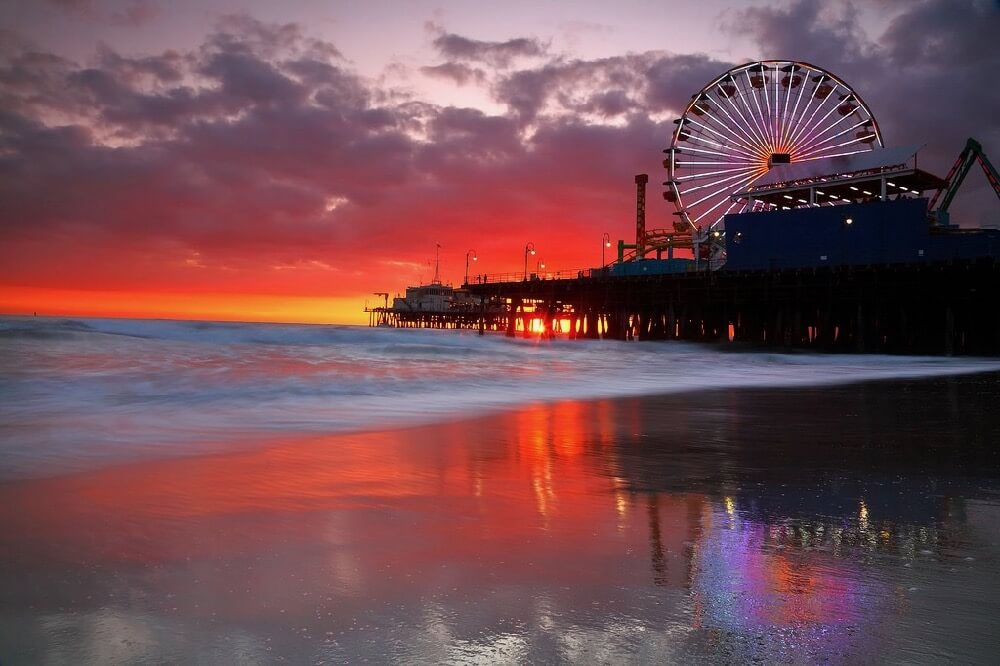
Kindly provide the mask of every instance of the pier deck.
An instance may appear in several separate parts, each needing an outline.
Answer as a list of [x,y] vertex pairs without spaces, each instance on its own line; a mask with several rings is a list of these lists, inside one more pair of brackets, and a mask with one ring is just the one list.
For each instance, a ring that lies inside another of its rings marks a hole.
[[1000,314],[996,297],[1000,292],[1000,261],[992,258],[959,261],[747,271],[721,271],[622,277],[606,276],[597,270],[582,277],[549,280],[489,281],[464,286],[483,303],[502,304],[504,311],[492,313],[488,320],[464,316],[455,325],[503,330],[509,335],[563,334],[571,338],[606,338],[618,340],[681,340],[747,343],[769,347],[804,348],[824,351],[993,355],[1000,354]]

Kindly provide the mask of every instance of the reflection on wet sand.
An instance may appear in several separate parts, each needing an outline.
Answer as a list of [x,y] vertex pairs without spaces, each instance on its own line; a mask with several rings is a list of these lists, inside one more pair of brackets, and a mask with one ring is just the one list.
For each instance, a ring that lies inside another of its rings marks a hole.
[[[991,457],[970,466],[968,447],[950,454],[927,446],[951,435],[916,415],[909,448],[874,452],[864,444],[899,436],[900,387],[925,393],[967,390],[941,382],[789,392],[766,392],[535,405],[508,414],[431,427],[331,437],[285,435],[253,452],[150,462],[0,486],[0,657],[6,662],[65,661],[343,661],[363,658],[408,662],[481,660],[576,661],[872,661],[884,658],[975,661],[995,651],[998,610],[997,481]],[[964,418],[994,396],[979,386],[946,408],[958,410],[963,441],[996,441],[997,425],[988,417]],[[783,423],[772,417],[780,403]]]

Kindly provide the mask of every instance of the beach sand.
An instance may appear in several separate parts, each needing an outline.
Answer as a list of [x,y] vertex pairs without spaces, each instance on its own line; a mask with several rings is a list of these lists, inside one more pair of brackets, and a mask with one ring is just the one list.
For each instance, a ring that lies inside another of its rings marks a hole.
[[284,432],[246,452],[141,462],[57,477],[3,482],[0,496],[0,663],[439,663],[570,662],[743,663],[990,662],[1000,653],[1000,374],[812,388],[749,390],[533,405],[503,413],[430,426],[331,436]]

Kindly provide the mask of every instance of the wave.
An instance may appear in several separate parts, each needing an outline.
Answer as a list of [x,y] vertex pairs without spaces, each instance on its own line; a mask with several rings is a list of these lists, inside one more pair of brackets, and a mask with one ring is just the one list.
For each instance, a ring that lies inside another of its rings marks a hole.
[[233,440],[233,433],[338,432],[400,426],[449,419],[541,401],[608,398],[717,389],[812,386],[878,379],[910,378],[1000,370],[998,359],[721,352],[718,347],[676,342],[544,341],[478,335],[468,331],[406,330],[340,326],[86,319],[2,318],[0,326],[0,444],[0,476],[18,473],[24,465],[52,465],[85,456],[119,459],[143,452],[154,454],[204,452],[208,441]]
[[85,321],[69,319],[30,318],[11,318],[0,318],[0,339],[5,338],[52,339],[70,337],[77,333],[94,331]]

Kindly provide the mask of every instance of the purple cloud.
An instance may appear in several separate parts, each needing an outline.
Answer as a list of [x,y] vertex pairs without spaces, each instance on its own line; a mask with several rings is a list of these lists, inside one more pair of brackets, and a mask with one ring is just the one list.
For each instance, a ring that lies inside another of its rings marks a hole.
[[507,68],[515,58],[523,57],[535,58],[547,55],[548,46],[534,38],[514,38],[501,42],[493,42],[476,40],[452,33],[445,32],[439,25],[428,23],[427,30],[437,35],[433,41],[433,45],[444,58],[451,61],[476,62],[485,64],[498,68]]

